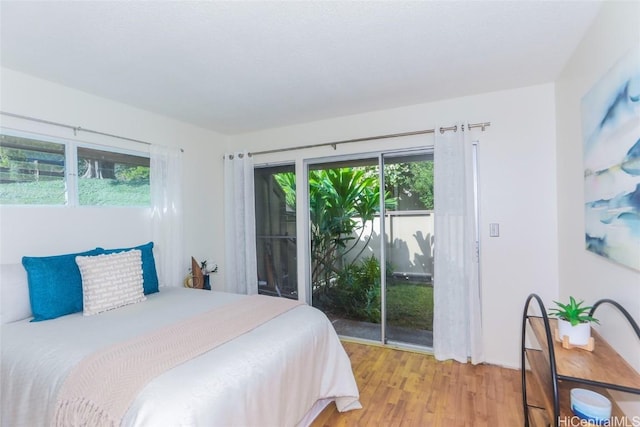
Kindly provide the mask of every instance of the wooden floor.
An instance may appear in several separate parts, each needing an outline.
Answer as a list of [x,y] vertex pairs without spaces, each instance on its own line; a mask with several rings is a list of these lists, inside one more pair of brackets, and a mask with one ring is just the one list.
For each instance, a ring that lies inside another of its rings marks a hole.
[[519,371],[494,366],[463,364],[451,361],[438,362],[430,355],[348,342],[342,342],[349,356],[360,392],[360,399],[363,409],[339,414],[333,402],[313,422],[312,427],[333,426],[406,426],[461,427],[517,427],[523,425],[521,389]]

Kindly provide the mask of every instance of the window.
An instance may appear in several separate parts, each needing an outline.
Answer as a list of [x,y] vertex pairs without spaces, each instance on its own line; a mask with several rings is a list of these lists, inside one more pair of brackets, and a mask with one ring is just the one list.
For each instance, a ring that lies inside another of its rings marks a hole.
[[150,206],[150,188],[149,184],[150,166],[149,158],[133,155],[82,147],[78,147],[77,151],[78,165],[78,199],[80,205],[141,206]]
[[103,148],[99,149],[86,145],[78,145],[70,141],[55,141],[2,133],[0,137],[0,204],[7,205],[133,206],[150,206],[150,161],[147,155]]
[[0,204],[35,204],[62,205],[66,203],[65,177],[65,168],[66,146],[63,144],[1,134],[0,139]]

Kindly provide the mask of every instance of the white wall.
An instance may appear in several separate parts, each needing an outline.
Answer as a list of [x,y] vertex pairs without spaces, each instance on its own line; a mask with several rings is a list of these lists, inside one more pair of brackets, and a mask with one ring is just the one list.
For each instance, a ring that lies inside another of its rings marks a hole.
[[[581,99],[602,76],[630,49],[640,49],[640,2],[605,2],[600,13],[567,64],[556,84],[558,181],[559,275],[560,297],[566,300],[570,294],[591,304],[600,298],[611,298],[623,304],[635,319],[640,322],[640,272],[614,263],[585,250],[583,158],[581,126]],[[598,309],[597,316],[602,322],[601,331],[614,347],[640,372],[640,344],[630,328],[624,326],[625,322],[611,311]],[[640,415],[640,403],[634,409]]]
[[[481,259],[484,341],[487,360],[492,363],[519,368],[520,324],[523,303],[529,293],[536,292],[547,300],[557,296],[557,273],[556,174],[554,84],[541,85],[357,115],[269,130],[232,137],[229,144],[254,151],[432,128],[442,125],[447,126],[467,119],[470,123],[490,121],[492,125],[484,132],[473,130],[473,135],[480,139],[479,167],[480,183]],[[256,156],[255,162],[301,161],[304,157],[318,157],[419,145],[432,145],[433,135],[337,146],[336,151],[328,147],[260,156]],[[488,238],[489,225],[492,221],[501,224],[501,237]]]
[[[221,157],[226,137],[194,126],[10,70],[2,67],[0,79],[2,90],[0,102],[2,111],[25,115],[128,137],[167,146],[178,146],[184,148],[184,190],[183,197],[185,224],[185,275],[192,255],[200,259],[211,259],[220,264],[225,250],[216,243],[223,234],[222,213],[216,196],[222,186]],[[145,243],[152,238],[147,209],[121,208],[17,207],[0,206],[0,263],[18,263],[23,255],[51,255],[101,246],[108,247]],[[0,115],[0,123],[3,127],[58,137],[73,138],[73,131]],[[77,140],[146,151],[147,146],[79,132]]]
[[[385,223],[385,230],[393,244],[389,246],[387,254],[387,263],[392,264],[394,273],[414,273],[432,276],[434,264],[433,253],[434,215],[425,211],[416,212],[409,215],[398,215],[388,211]],[[382,240],[378,238],[382,235],[380,231],[381,225],[380,216],[376,215],[371,221],[365,222],[362,230],[351,234],[354,239],[360,238],[356,242],[353,249],[345,255],[345,260],[350,263],[365,257],[380,255]],[[413,235],[417,230],[422,234],[420,240]],[[361,217],[356,220],[359,228],[363,225]]]

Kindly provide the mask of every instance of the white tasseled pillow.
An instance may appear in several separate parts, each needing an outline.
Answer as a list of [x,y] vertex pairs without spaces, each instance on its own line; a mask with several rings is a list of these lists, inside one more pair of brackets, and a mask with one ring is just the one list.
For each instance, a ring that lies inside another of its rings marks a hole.
[[142,259],[140,250],[131,250],[131,251],[93,256],[76,256],[76,262],[82,275],[83,299],[83,315],[87,316],[146,300],[143,290]]

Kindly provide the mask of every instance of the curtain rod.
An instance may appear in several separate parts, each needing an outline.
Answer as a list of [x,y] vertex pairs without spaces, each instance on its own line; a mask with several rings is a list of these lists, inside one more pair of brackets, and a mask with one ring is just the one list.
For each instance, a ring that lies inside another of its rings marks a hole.
[[[0,111],[0,114],[12,117],[36,122],[51,125],[65,128],[73,130],[75,137],[77,134],[77,132],[82,131],[88,133],[104,136],[110,137],[123,140],[130,141],[146,145],[152,145],[151,143],[144,141],[132,138],[117,135],[89,129],[57,122],[32,117],[8,112]],[[181,148],[179,149],[183,152],[185,151]]]
[[[345,144],[359,142],[392,138],[435,133],[436,129],[429,129],[425,130],[422,130],[400,133],[381,135],[352,139],[321,143],[298,146],[293,147],[252,152],[248,153],[250,156],[268,154],[291,151],[327,146],[331,146],[335,150],[338,144]],[[479,122],[481,123],[469,124],[467,129],[480,128],[484,132],[486,127],[490,126],[491,122]],[[457,131],[457,126],[453,126],[449,127],[440,127],[439,130],[441,134],[447,131]],[[464,125],[461,126],[464,130]]]

